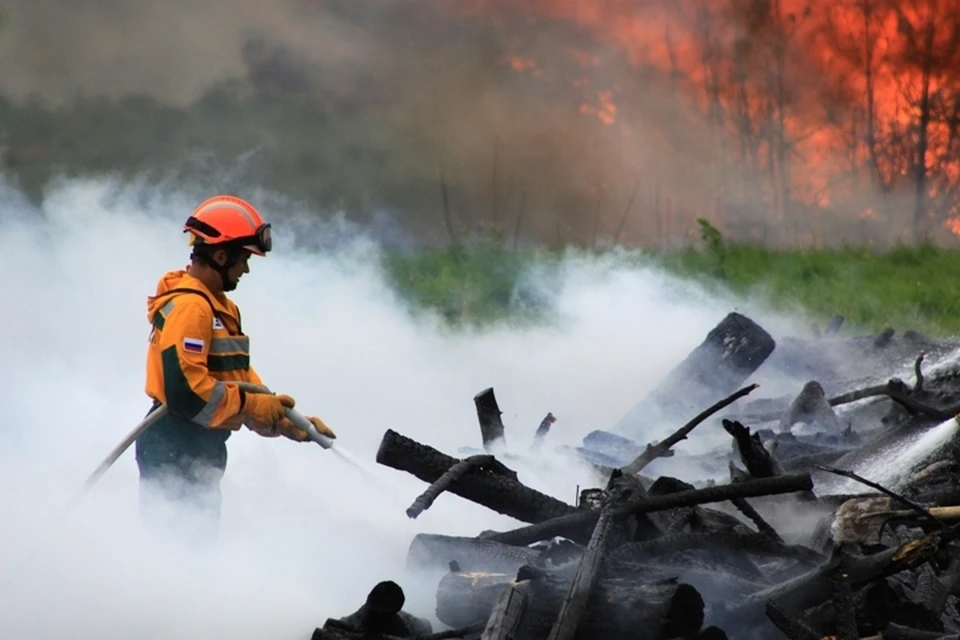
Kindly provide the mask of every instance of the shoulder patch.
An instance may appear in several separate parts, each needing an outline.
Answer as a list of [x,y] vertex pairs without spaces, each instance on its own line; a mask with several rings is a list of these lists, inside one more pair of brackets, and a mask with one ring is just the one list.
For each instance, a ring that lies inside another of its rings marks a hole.
[[205,344],[204,340],[186,337],[183,340],[183,347],[184,351],[195,353],[203,353]]

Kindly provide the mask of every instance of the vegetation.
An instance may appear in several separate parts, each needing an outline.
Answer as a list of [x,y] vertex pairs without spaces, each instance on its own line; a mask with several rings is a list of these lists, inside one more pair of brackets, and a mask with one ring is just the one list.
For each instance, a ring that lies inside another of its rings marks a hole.
[[[549,290],[566,246],[602,253],[597,247],[621,244],[614,258],[628,265],[650,264],[734,293],[757,296],[784,310],[797,303],[818,317],[839,313],[862,329],[911,328],[932,333],[960,333],[960,295],[953,293],[960,265],[954,249],[960,234],[960,29],[953,0],[901,3],[867,0],[843,4],[812,0],[796,13],[790,3],[706,1],[673,13],[666,29],[632,30],[635,47],[611,47],[624,24],[643,24],[637,3],[610,3],[609,24],[581,25],[575,14],[531,21],[521,14],[538,3],[480,3],[524,8],[470,17],[449,14],[446,3],[371,3],[331,0],[295,17],[321,29],[366,37],[346,56],[327,36],[296,44],[281,32],[242,36],[238,52],[241,71],[176,104],[163,95],[128,94],[121,76],[148,73],[131,62],[130,73],[104,76],[105,93],[44,103],[44,85],[59,82],[37,73],[35,100],[0,96],[0,172],[37,200],[52,177],[117,175],[168,180],[186,188],[244,191],[254,186],[301,201],[313,211],[339,212],[360,225],[390,213],[419,253],[388,253],[386,271],[414,307],[437,310],[452,323],[538,322],[550,308]],[[20,12],[0,15],[1,35],[30,27]],[[528,276],[534,268],[549,287],[531,286]],[[626,50],[651,52],[649,59],[633,60]],[[83,31],[90,17],[63,25]],[[750,38],[728,42],[728,33],[748,33]],[[895,243],[905,238],[920,243],[910,248]]]
[[[802,309],[822,325],[837,312],[846,318],[845,330],[877,331],[889,326],[899,331],[911,329],[938,336],[960,335],[960,251],[925,245],[917,247],[901,247],[881,253],[862,248],[774,251],[755,246],[724,246],[719,253],[716,247],[706,249],[690,248],[675,253],[644,251],[620,255],[624,267],[644,265],[660,266],[671,274],[699,281],[714,290],[754,296],[784,313]],[[441,312],[449,321],[459,324],[483,324],[502,321],[527,322],[547,319],[551,310],[548,298],[536,296],[523,278],[533,267],[549,274],[559,263],[561,252],[553,251],[517,253],[486,247],[468,251],[444,250],[403,255],[391,254],[387,259],[388,272],[398,290],[418,306]]]

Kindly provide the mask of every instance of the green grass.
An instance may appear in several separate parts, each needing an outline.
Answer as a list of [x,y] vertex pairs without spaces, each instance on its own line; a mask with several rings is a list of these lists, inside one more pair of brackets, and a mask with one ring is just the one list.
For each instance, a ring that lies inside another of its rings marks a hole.
[[559,256],[555,254],[514,253],[486,247],[465,250],[424,251],[408,254],[393,253],[386,256],[385,265],[393,284],[414,309],[427,309],[437,312],[452,325],[483,325],[503,321],[514,323],[536,323],[549,306],[537,293],[523,286],[523,276],[532,268],[552,265]]
[[[889,326],[899,331],[912,329],[932,335],[960,335],[960,251],[927,246],[903,247],[880,254],[867,249],[773,251],[757,247],[714,245],[708,250],[688,250],[671,253],[631,253],[618,257],[625,265],[654,264],[675,275],[699,282],[710,289],[729,291],[765,301],[775,309],[788,312],[799,308],[824,322],[837,312],[845,317],[848,325],[865,330],[879,330]],[[537,322],[549,308],[549,300],[525,285],[524,274],[536,266],[549,276],[561,257],[558,252],[516,253],[488,247],[460,251],[446,250],[408,254],[390,254],[386,259],[387,270],[395,286],[414,306],[438,311],[453,324],[482,325],[494,322]]]

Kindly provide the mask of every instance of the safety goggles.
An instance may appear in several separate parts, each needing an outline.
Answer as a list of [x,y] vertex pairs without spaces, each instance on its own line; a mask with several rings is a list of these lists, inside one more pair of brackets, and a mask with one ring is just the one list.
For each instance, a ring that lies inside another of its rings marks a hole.
[[[231,243],[246,246],[252,246],[264,254],[272,250],[272,235],[270,223],[264,223],[257,228],[256,232],[252,235],[240,237],[230,240]],[[190,216],[186,222],[185,227],[197,231],[200,235],[211,238],[218,238],[222,236],[221,232],[214,227],[192,216]]]
[[235,242],[245,246],[253,246],[261,252],[265,254],[272,250],[272,238],[271,225],[268,223],[263,223],[256,231],[254,235],[238,238]]

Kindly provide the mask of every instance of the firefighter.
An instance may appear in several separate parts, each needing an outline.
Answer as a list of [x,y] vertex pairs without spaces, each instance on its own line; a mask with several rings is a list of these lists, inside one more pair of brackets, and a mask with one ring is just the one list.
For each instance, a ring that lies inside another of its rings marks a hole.
[[[136,458],[140,476],[140,511],[149,525],[164,524],[186,529],[190,538],[215,539],[219,528],[221,498],[220,483],[227,464],[226,440],[243,426],[265,437],[283,436],[302,443],[309,437],[285,416],[285,410],[296,405],[292,396],[245,392],[230,381],[243,381],[263,385],[260,377],[250,362],[249,338],[243,333],[239,308],[225,293],[235,289],[244,273],[248,273],[250,256],[264,256],[272,249],[271,228],[248,201],[229,195],[217,195],[201,203],[183,225],[192,249],[189,266],[167,272],[159,280],[155,295],[147,297],[147,316],[151,326],[146,363],[146,393],[153,401],[152,411],[164,402],[169,411],[136,441]],[[335,434],[317,417],[307,416],[320,433],[335,439]]]

